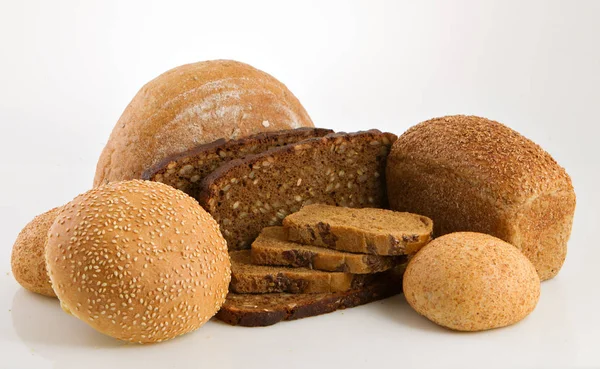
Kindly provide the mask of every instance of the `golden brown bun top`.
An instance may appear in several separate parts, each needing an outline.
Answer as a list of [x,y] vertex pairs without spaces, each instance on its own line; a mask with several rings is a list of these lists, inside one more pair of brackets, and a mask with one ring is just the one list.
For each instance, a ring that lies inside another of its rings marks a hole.
[[26,225],[19,234],[13,246],[11,262],[12,273],[19,284],[30,291],[52,297],[56,296],[52,288],[46,269],[44,253],[48,230],[49,230],[59,212],[59,207],[50,210],[37,216]]
[[124,340],[135,342],[154,342],[169,339],[197,328],[208,320],[218,311],[226,296],[230,279],[230,265],[226,244],[214,219],[192,198],[182,192],[161,183],[135,180],[124,182],[115,182],[86,192],[64,206],[50,229],[46,252],[46,262],[53,288],[65,309],[103,333]]
[[107,182],[140,178],[142,172],[166,157],[221,138],[233,139],[260,132],[314,126],[309,116],[296,97],[288,90],[286,86],[270,75],[244,63],[228,60],[212,60],[179,66],[164,73],[143,86],[127,107],[114,128],[97,164],[94,187]]
[[445,235],[432,241],[417,253],[408,264],[404,277],[403,288],[408,302],[415,310],[440,325],[463,331],[477,331],[505,326],[519,321],[532,311],[536,305],[540,294],[540,280],[532,263],[515,247],[497,238],[486,234],[470,232],[458,232]]
[[488,119],[475,116],[456,115],[436,118],[420,123],[406,131],[394,144],[390,156],[390,166],[407,158],[427,166],[430,162],[459,174],[473,183],[502,197],[507,203],[523,201],[542,192],[565,191],[573,191],[570,178],[563,168],[545,151],[538,145],[503,124]]

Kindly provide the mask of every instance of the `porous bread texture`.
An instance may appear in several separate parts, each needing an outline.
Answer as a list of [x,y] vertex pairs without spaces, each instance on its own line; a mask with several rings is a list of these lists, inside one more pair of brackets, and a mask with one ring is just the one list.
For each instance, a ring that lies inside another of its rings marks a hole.
[[568,239],[570,235],[576,199],[570,177],[547,152],[531,141],[513,130],[497,122],[480,117],[459,115],[432,119],[412,127],[395,142],[388,159],[387,171],[387,190],[391,209],[422,214],[435,220],[434,232],[436,236],[458,231],[472,231],[490,234],[511,243],[522,251],[532,262],[542,280],[550,279],[558,273],[566,257]]
[[235,139],[259,132],[313,126],[311,119],[296,97],[288,90],[286,86],[270,75],[243,63],[231,60],[213,60],[179,66],[164,73],[143,86],[126,108],[114,128],[98,162],[94,182],[95,187],[108,182],[141,178],[142,172],[169,156],[183,152],[201,144],[209,143],[221,138]]
[[251,256],[253,264],[308,268],[317,270],[364,274],[380,272],[387,270],[405,261],[406,257],[393,257],[352,253],[339,251],[321,247],[305,245],[293,242],[287,240],[287,232],[285,227],[265,227],[251,246]]
[[402,292],[402,274],[405,269],[400,266],[392,270],[379,274],[375,280],[359,288],[348,291],[331,293],[295,294],[278,293],[266,294],[245,294],[229,293],[226,300],[216,318],[229,324],[252,327],[272,325],[282,321],[300,319],[315,316],[332,312],[336,310],[350,308],[386,298]]
[[387,203],[385,192],[385,163],[390,146],[396,138],[393,134],[372,130],[363,132],[331,134],[321,138],[315,138],[273,149],[257,155],[252,155],[226,163],[204,179],[199,199],[202,205],[218,222],[231,250],[249,248],[251,243],[265,226],[280,225],[284,217],[311,203],[324,203],[341,206],[356,207],[384,207]]
[[321,204],[305,205],[301,210],[286,217],[282,223],[288,232],[288,239],[295,242],[357,253],[365,253],[377,255],[404,255],[413,254],[430,241],[433,230],[433,221],[425,216],[403,212],[395,212],[390,210],[369,208],[355,209]]
[[372,275],[361,275],[339,272],[326,272],[303,268],[291,268],[268,266],[254,265],[251,260],[250,250],[231,251],[231,278],[230,291],[237,293],[272,293],[276,292],[297,293],[325,293],[346,291],[360,287],[366,282],[372,279]]
[[88,191],[62,207],[48,234],[46,250],[46,262],[52,285],[64,309],[102,333],[122,340],[141,343],[160,342],[197,329],[217,312],[225,299],[230,281],[230,263],[225,242],[215,221],[191,197],[169,186],[155,182],[134,180],[123,182],[116,182]]
[[259,153],[277,147],[315,137],[320,137],[333,132],[329,129],[311,128],[304,128],[260,133],[239,139],[231,140],[220,139],[211,143],[199,145],[190,150],[166,158],[153,167],[143,172],[142,179],[152,180],[164,183],[183,191],[193,197],[197,197],[201,182],[205,177],[221,165],[234,159],[243,157],[247,155]]
[[32,292],[52,297],[56,297],[51,285],[46,268],[44,250],[47,239],[47,234],[59,211],[57,207],[37,216],[24,227],[19,234],[13,246],[11,258],[11,267],[13,275],[19,284],[26,289]]
[[405,273],[403,283],[404,294],[409,304],[419,313],[438,324],[454,330],[465,331],[477,331],[497,328],[513,324],[521,320],[533,311],[539,299],[540,291],[540,280],[532,263],[515,247],[497,238],[486,234],[467,232],[457,232],[437,238],[423,248],[410,260]]

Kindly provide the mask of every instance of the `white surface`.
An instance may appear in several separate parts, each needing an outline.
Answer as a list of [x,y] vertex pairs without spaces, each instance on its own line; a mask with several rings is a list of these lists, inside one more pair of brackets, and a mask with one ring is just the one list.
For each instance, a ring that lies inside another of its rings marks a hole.
[[[599,200],[598,105],[600,98],[600,1],[471,1],[355,2],[215,1],[206,2],[29,1],[0,3],[0,155],[4,167],[0,187],[0,267],[0,368],[133,368],[143,364],[144,368],[227,368],[386,367],[502,368],[507,367],[556,368],[600,368],[600,308],[597,237]],[[10,272],[10,250],[17,233],[34,215],[64,203],[91,186],[96,161],[113,126],[130,99],[146,81],[179,64],[215,58],[232,58],[250,63],[280,78],[299,97],[317,125],[347,131],[376,127],[399,134],[412,125],[434,116],[459,113],[483,115],[505,123],[542,145],[570,172],[576,189],[578,204],[567,261],[557,279],[543,283],[539,306],[529,317],[515,326],[477,334],[461,334],[443,330],[411,311],[401,296],[359,308],[265,328],[247,329],[211,322],[194,333],[164,344],[140,347],[123,344],[98,333],[60,310],[58,301],[34,295],[18,287]]]

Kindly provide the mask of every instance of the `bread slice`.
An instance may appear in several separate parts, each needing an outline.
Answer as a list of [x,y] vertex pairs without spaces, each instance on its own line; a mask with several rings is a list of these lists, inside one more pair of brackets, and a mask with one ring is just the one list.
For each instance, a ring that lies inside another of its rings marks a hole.
[[254,265],[251,261],[250,249],[230,252],[232,274],[230,286],[230,291],[238,293],[271,293],[276,292],[299,293],[318,293],[346,291],[360,287],[365,283],[373,279],[373,275],[361,275],[339,272],[329,272],[317,271],[305,268],[291,268]]
[[328,313],[341,309],[349,308],[389,297],[402,292],[402,274],[405,268],[405,264],[386,272],[380,273],[374,281],[359,288],[344,292],[309,294],[291,294],[283,293],[261,294],[240,294],[229,292],[225,302],[215,317],[228,324],[252,327],[272,325],[282,321],[299,319]]
[[263,153],[227,162],[204,179],[199,200],[201,204],[218,222],[231,250],[249,248],[251,243],[258,235],[261,229],[267,226],[280,225],[286,215],[299,210],[302,205],[313,203],[323,203],[353,207],[384,207],[386,203],[384,171],[388,152],[396,136],[375,130],[365,132],[332,134],[273,149]]
[[201,180],[221,165],[229,161],[246,155],[259,153],[275,147],[282,146],[315,137],[321,137],[333,132],[332,130],[316,128],[301,128],[297,129],[265,132],[234,140],[219,139],[211,143],[199,145],[189,150],[168,157],[147,170],[142,175],[142,179],[162,182],[185,192],[193,197],[197,197],[200,186]]
[[373,208],[355,209],[318,204],[304,206],[300,211],[286,217],[283,222],[284,226],[288,229],[288,239],[291,241],[351,252],[379,255],[405,255],[415,253],[432,239],[433,223],[431,219],[420,215]]
[[263,228],[251,247],[252,264],[263,265],[271,265],[293,267],[301,267],[318,270],[359,274],[366,274],[386,271],[406,260],[404,256],[384,256],[352,253],[333,250],[321,247],[303,245],[288,241],[286,228],[279,226]]

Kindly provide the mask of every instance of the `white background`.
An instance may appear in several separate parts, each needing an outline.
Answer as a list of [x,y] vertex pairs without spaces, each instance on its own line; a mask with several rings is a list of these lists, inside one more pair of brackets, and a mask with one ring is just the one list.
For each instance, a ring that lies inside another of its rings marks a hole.
[[[598,109],[600,98],[600,1],[335,1],[222,1],[159,1],[0,1],[0,156],[3,162],[0,189],[0,368],[132,368],[142,365],[147,368],[207,368],[384,367],[504,368],[509,367],[561,368],[600,368],[600,307],[598,267],[600,256],[597,238],[599,198]],[[399,134],[418,122],[436,116],[461,113],[481,115],[503,122],[545,147],[572,176],[578,202],[567,262],[558,277],[543,284],[538,308],[522,322],[509,328],[474,334],[454,333],[438,327],[411,311],[401,296],[346,311],[265,328],[247,329],[211,322],[193,334],[159,345],[133,347],[105,337],[60,310],[57,301],[28,293],[17,286],[10,272],[10,251],[17,233],[34,215],[66,202],[91,187],[97,159],[112,128],[130,99],[144,83],[176,65],[215,58],[235,58],[273,74],[295,93],[318,126],[350,131],[375,127]]]

